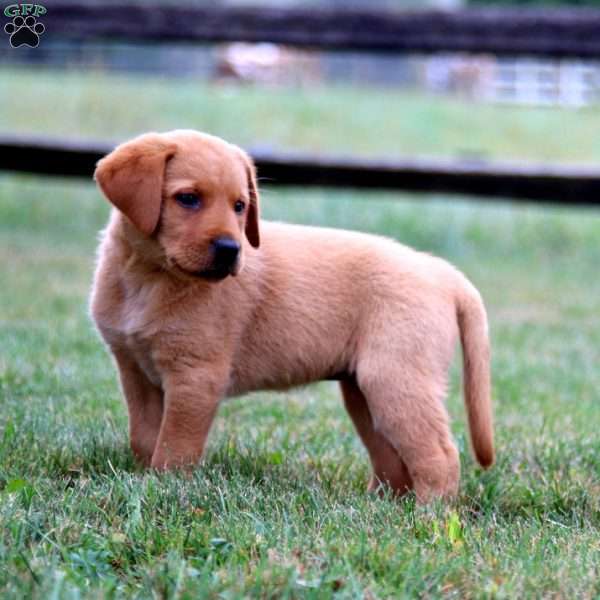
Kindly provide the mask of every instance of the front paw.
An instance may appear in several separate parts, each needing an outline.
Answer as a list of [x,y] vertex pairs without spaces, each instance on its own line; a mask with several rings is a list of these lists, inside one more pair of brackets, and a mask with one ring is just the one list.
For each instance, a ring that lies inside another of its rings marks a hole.
[[142,466],[146,468],[151,467],[152,463],[152,459],[154,450],[154,446],[137,441],[131,440],[130,445],[133,454],[137,462]]
[[192,455],[181,455],[173,452],[169,452],[168,449],[161,449],[157,448],[152,457],[150,463],[152,469],[163,472],[170,470],[176,470],[188,475],[190,475],[198,464],[199,462],[199,457]]

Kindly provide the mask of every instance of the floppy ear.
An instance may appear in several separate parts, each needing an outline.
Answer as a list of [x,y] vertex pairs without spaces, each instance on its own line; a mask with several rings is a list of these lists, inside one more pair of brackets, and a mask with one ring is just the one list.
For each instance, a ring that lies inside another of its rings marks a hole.
[[258,248],[260,244],[259,225],[259,198],[255,166],[252,160],[246,152],[241,151],[242,156],[245,166],[248,185],[249,198],[250,202],[246,219],[245,233],[248,240],[254,248]]
[[156,230],[160,215],[163,184],[166,161],[175,153],[176,145],[164,139],[160,134],[150,133],[138,137],[119,146],[112,152],[98,162],[94,177],[106,198],[128,218],[140,231],[149,236]]

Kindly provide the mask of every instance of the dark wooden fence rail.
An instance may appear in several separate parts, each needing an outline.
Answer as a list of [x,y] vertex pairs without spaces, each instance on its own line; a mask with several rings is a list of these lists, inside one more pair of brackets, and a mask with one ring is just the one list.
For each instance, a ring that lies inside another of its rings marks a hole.
[[600,58],[600,11],[588,9],[466,9],[451,11],[380,12],[372,9],[358,10],[279,9],[270,7],[164,6],[122,3],[118,5],[78,4],[59,2],[47,2],[48,12],[43,18],[46,28],[45,39],[118,39],[135,41],[227,42],[238,41],[279,43],[303,48],[401,53],[463,52],[572,58]]
[[[483,162],[424,159],[389,160],[385,161],[342,158],[322,158],[293,153],[276,154],[260,151],[250,152],[258,165],[261,184],[363,188],[368,189],[398,189],[415,191],[457,193],[485,197],[502,197],[524,200],[536,200],[576,205],[600,205],[600,170],[577,167],[500,163],[488,164]],[[7,136],[0,136],[0,169],[42,174],[91,178],[96,161],[113,148],[114,144],[103,142],[94,143]]]

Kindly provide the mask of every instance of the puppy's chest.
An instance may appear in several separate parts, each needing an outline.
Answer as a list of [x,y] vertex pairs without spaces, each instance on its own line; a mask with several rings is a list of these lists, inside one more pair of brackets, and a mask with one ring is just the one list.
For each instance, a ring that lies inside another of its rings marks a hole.
[[201,363],[209,360],[223,348],[225,339],[232,331],[222,313],[216,310],[220,306],[192,289],[175,289],[162,285],[146,285],[137,287],[124,287],[124,294],[111,312],[101,329],[104,337],[110,346],[125,352],[144,373],[151,383],[160,387],[164,370],[170,368],[174,356],[189,354]]
[[103,330],[104,337],[110,346],[121,351],[126,353],[130,359],[134,361],[143,372],[151,383],[157,386],[161,385],[161,376],[155,360],[156,354],[156,337],[143,330],[133,330],[126,327],[114,329]]
[[141,369],[152,384],[161,386],[161,375],[156,363],[157,352],[171,325],[170,312],[166,309],[164,300],[151,290],[141,289],[124,297],[119,305],[115,307],[109,319],[110,323],[105,323],[101,329],[108,344],[125,352]]
[[149,381],[155,386],[160,387],[162,383],[162,378],[154,358],[153,345],[153,341],[137,334],[131,334],[123,337],[126,350],[139,367],[144,373]]

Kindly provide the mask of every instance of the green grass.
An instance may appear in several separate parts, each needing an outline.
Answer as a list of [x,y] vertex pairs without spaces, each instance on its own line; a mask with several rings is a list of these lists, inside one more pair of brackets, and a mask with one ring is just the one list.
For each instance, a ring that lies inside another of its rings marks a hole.
[[[467,202],[454,198],[344,192],[265,189],[263,203],[265,217],[380,232],[453,261],[480,287],[490,313],[499,464],[487,473],[477,469],[469,454],[457,363],[453,367],[449,404],[463,465],[460,497],[450,506],[416,507],[413,500],[378,499],[365,494],[369,463],[333,384],[325,383],[283,394],[258,394],[224,403],[215,423],[205,462],[190,478],[142,472],[128,450],[126,415],[111,362],[91,326],[86,307],[98,231],[106,220],[109,209],[91,183],[3,174],[0,181],[0,594],[4,598],[266,598],[531,597],[600,598],[600,403],[600,277],[600,213]],[[329,150],[341,143],[336,134],[351,136],[327,112],[356,96],[352,114],[362,115],[362,104],[377,101],[355,90],[320,90],[293,103],[290,91],[262,97],[257,89],[227,91],[237,96],[231,123],[218,97],[190,107],[153,81],[123,82],[113,94],[116,101],[138,85],[139,111],[111,104],[102,79],[54,75],[51,83],[20,74],[13,79],[22,91],[48,85],[45,115],[19,120],[16,109],[0,113],[4,129],[121,137],[140,129],[195,125],[245,142],[266,138],[290,146],[295,139],[278,120],[304,134],[300,142],[310,148],[312,135]],[[473,112],[472,122],[501,109],[430,102],[419,121],[426,130],[436,118],[453,129],[452,111]],[[591,140],[594,112],[524,111],[554,125],[568,121]],[[490,154],[504,155],[511,143],[533,157],[535,135],[522,145],[492,130],[477,132]],[[381,153],[391,141],[357,133],[345,150]],[[76,107],[97,104],[96,111],[50,117],[50,106],[60,104],[61,94]],[[460,141],[457,130],[446,144],[411,140],[419,151],[457,151]],[[302,117],[305,100],[319,111],[331,132]],[[551,158],[580,159],[579,148],[555,150]],[[419,99],[396,95],[397,104],[417,111]],[[273,106],[272,120],[259,115],[259,99]],[[370,115],[356,120],[356,132],[367,132]],[[204,88],[188,82],[185,95]],[[10,75],[0,71],[0,91]],[[296,111],[289,116],[284,100]]]
[[87,73],[0,70],[0,130],[119,140],[126,136],[152,130],[161,131],[176,128],[192,128],[213,132],[241,145],[259,144],[266,147],[301,149],[320,152],[359,153],[367,156],[450,155],[489,158],[591,162],[600,161],[600,105],[576,111],[477,104],[416,93],[343,87],[271,88],[208,85],[191,79],[125,77],[93,72]]

